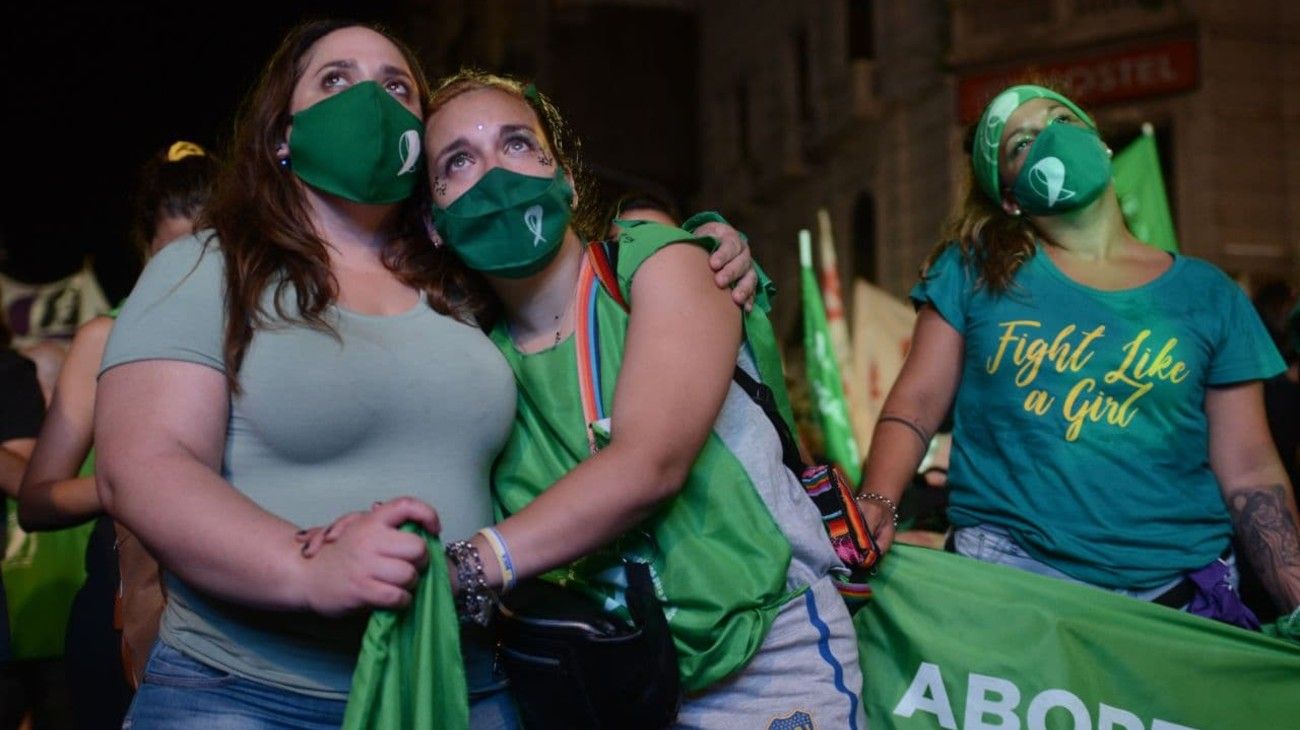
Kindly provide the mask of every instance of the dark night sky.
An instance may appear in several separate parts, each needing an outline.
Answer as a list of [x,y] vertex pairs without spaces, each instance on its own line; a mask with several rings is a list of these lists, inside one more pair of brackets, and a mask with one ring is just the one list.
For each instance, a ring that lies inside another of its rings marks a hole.
[[138,268],[127,245],[129,201],[137,168],[149,155],[177,139],[189,139],[207,146],[219,145],[227,135],[233,111],[283,33],[301,18],[328,16],[384,21],[394,2],[295,2],[268,0],[255,4],[218,1],[135,4],[108,2],[84,4],[31,1],[7,4],[3,12],[5,66],[9,75],[3,142],[4,187],[0,229],[6,254],[3,270],[18,278],[31,281],[54,280],[77,269],[84,254],[91,254],[110,301],[127,293]]

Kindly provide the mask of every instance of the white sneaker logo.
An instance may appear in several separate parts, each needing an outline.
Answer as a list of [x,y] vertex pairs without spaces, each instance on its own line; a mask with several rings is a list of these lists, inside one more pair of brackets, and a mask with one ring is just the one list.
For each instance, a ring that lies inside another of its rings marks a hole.
[[1066,172],[1063,162],[1057,157],[1047,157],[1034,165],[1029,172],[1029,178],[1030,184],[1034,191],[1046,197],[1048,207],[1054,207],[1057,202],[1068,200],[1075,196],[1075,192],[1064,188],[1064,184]]
[[526,210],[524,214],[524,222],[530,233],[534,234],[534,240],[533,242],[534,248],[547,241],[542,234],[543,210],[542,206],[538,205],[534,205]]
[[399,152],[402,162],[401,168],[397,171],[397,177],[414,171],[420,159],[421,148],[420,133],[416,130],[408,130],[401,135],[399,142]]

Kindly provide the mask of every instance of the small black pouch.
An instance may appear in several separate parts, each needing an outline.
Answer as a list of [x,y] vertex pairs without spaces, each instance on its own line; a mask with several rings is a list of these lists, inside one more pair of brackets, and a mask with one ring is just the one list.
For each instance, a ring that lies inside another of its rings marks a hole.
[[550,582],[536,579],[522,583],[503,597],[497,621],[499,662],[507,674],[525,726],[534,730],[558,728],[622,728],[648,730],[667,727],[675,720],[682,698],[676,652],[662,607],[656,597],[648,565],[626,562],[628,608],[634,625],[601,609],[588,597]]

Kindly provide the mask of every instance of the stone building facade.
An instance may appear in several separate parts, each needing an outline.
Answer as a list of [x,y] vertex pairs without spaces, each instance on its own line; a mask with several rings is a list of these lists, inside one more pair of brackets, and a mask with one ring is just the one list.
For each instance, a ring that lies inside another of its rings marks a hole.
[[428,56],[435,71],[466,61],[535,76],[569,113],[603,182],[614,188],[647,187],[672,194],[688,206],[720,209],[749,234],[760,259],[779,285],[777,331],[789,340],[798,328],[796,232],[814,225],[817,207],[829,208],[845,286],[857,274],[902,297],[963,189],[966,163],[961,147],[965,126],[997,87],[1028,69],[1066,82],[1118,150],[1147,121],[1155,126],[1182,251],[1217,263],[1247,284],[1276,276],[1300,283],[1300,34],[1300,4],[1273,0],[808,0],[410,0],[413,27],[439,51]]

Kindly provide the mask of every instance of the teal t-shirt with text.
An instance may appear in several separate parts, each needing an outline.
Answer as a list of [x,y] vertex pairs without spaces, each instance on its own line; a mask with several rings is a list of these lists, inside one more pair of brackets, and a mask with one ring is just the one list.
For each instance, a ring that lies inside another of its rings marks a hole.
[[1029,554],[1080,580],[1113,588],[1153,588],[1210,562],[1226,547],[1232,526],[1208,459],[1208,422],[1204,407],[1206,388],[1270,377],[1283,369],[1282,361],[1246,296],[1223,272],[1204,261],[1176,255],[1169,269],[1146,285],[1119,291],[1101,291],[1067,278],[1041,249],[1019,269],[1009,290],[994,295],[954,246],[944,252],[910,293],[916,304],[929,304],[965,338],[962,378],[954,405],[954,442],[949,475],[950,517],[956,526],[991,524],[1005,528]]

